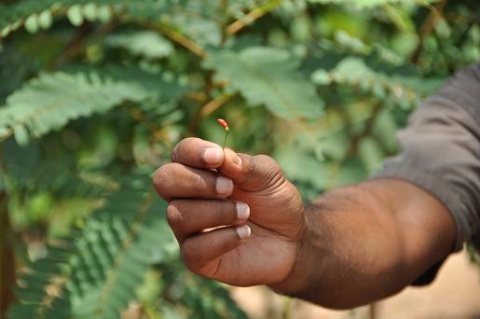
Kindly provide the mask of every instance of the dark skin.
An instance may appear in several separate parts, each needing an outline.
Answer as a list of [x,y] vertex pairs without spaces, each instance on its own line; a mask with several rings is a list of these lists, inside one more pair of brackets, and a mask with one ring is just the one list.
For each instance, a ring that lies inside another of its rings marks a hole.
[[286,179],[277,163],[270,157],[263,155],[252,156],[238,153],[197,138],[187,138],[179,143],[172,152],[172,163],[161,166],[155,174],[154,185],[159,195],[169,202],[167,219],[179,243],[182,258],[189,269],[194,273],[232,285],[240,286],[267,285],[278,292],[303,299],[329,308],[344,309],[366,304],[394,294],[406,287],[435,264],[450,255],[455,241],[456,227],[447,209],[435,198],[421,189],[404,181],[389,179],[368,181],[328,192],[306,206],[295,186]]

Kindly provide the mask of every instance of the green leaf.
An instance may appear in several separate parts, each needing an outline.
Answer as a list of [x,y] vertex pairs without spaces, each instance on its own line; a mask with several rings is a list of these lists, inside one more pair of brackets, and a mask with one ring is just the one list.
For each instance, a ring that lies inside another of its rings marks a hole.
[[[129,100],[138,102],[150,98],[156,98],[162,94],[161,90],[163,81],[160,75],[154,75],[131,69],[120,69],[107,72],[94,72],[86,73],[80,72],[72,74],[63,72],[41,74],[38,78],[27,83],[24,87],[8,97],[6,106],[0,109],[0,133],[0,140],[4,139],[14,133],[18,143],[24,144],[32,137],[39,137],[51,131],[62,127],[72,120],[82,117],[86,117],[96,113],[106,112],[123,101]],[[165,88],[165,94],[170,94],[171,88]]]
[[383,72],[381,69],[377,70],[369,66],[362,58],[354,57],[347,57],[340,62],[334,69],[327,72],[323,69],[316,70],[311,77],[313,82],[319,85],[324,85],[332,83],[351,85],[371,94],[376,97],[382,100],[386,100],[390,99],[396,104],[404,108],[410,108],[418,103],[419,101],[439,88],[444,81],[442,78],[422,78],[419,74],[400,72]]
[[[99,211],[94,219],[84,228],[82,237],[76,241],[81,248],[71,276],[77,280],[72,282],[73,300],[73,311],[76,318],[96,318],[101,319],[118,318],[120,310],[126,308],[131,300],[135,298],[135,288],[141,286],[144,274],[150,265],[171,257],[176,251],[173,238],[164,219],[157,214],[165,211],[166,206],[165,202],[155,199],[153,194],[147,195],[141,191],[132,190],[127,188],[108,198],[108,205]],[[91,287],[86,288],[82,278],[92,278]],[[89,303],[89,307],[84,306]]]
[[[53,258],[46,258],[38,261],[29,266],[29,271],[24,274],[21,281],[21,286],[16,289],[16,294],[17,300],[9,309],[9,318],[33,318],[31,319],[69,318],[71,303],[70,305],[69,293],[66,286],[69,276],[69,267],[58,267],[59,264],[65,266],[67,261],[64,259],[60,260]],[[71,242],[64,242],[62,243],[56,243],[58,248],[61,244],[63,249],[67,249],[66,254],[70,257],[74,252],[72,249]]]
[[38,19],[38,23],[41,28],[45,30],[50,28],[53,22],[53,18],[51,13],[49,10],[45,10],[39,15]]
[[36,14],[28,17],[25,22],[25,29],[30,33],[32,34],[37,33],[40,27],[38,21],[38,17]]
[[[28,266],[29,270],[22,278],[22,286],[17,289],[17,301],[10,310],[11,318],[30,318],[34,319],[53,318],[87,318],[110,319],[119,318],[119,311],[126,308],[131,300],[135,298],[135,288],[143,284],[143,275],[152,264],[171,260],[177,252],[175,241],[165,221],[160,214],[166,210],[165,201],[156,200],[155,195],[140,189],[126,187],[106,199],[107,205],[85,221],[77,236],[63,239],[56,244],[49,247],[47,257]],[[133,175],[129,179],[136,179]],[[60,312],[61,316],[54,316]]]
[[324,102],[316,93],[314,85],[300,74],[297,70],[298,64],[291,54],[284,50],[265,47],[251,47],[240,52],[226,51],[214,52],[206,61],[205,66],[216,71],[215,77],[216,81],[227,81],[231,88],[240,92],[250,105],[264,104],[275,115],[286,118],[308,118],[315,119],[320,117],[323,113]]
[[152,31],[144,31],[140,32],[127,34],[116,34],[111,36],[106,39],[106,43],[114,47],[126,48],[132,55],[138,56],[142,56],[153,59],[166,57],[170,55],[174,52],[174,48],[171,43],[157,33]]
[[356,7],[361,8],[368,8],[380,6],[390,4],[420,4],[425,5],[431,3],[437,2],[439,0],[352,0],[348,1],[342,0],[306,0],[312,3],[333,4],[337,4]]
[[364,166],[369,174],[381,168],[383,163],[383,160],[385,156],[379,146],[375,139],[370,137],[366,137],[361,140],[359,144],[359,156],[362,161]]
[[95,21],[98,17],[98,9],[96,4],[94,3],[89,3],[83,6],[83,14],[86,19],[90,21]]
[[82,7],[79,5],[73,5],[67,12],[67,16],[69,20],[74,26],[78,26],[82,25],[84,21],[84,17],[82,13]]

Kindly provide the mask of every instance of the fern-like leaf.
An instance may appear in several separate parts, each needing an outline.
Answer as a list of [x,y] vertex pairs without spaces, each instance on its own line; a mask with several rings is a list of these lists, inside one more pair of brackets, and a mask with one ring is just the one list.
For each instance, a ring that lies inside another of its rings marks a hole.
[[[161,95],[162,78],[139,72],[131,72],[124,70],[114,73],[91,72],[87,73],[79,72],[74,74],[59,72],[51,74],[43,73],[37,78],[29,82],[25,86],[8,97],[6,106],[0,108],[0,140],[7,138],[13,134],[19,144],[26,144],[31,137],[39,137],[51,131],[65,126],[69,121],[107,111],[126,100],[137,102],[150,98],[155,98]],[[164,91],[169,92],[170,87]]]
[[101,0],[97,1],[87,0],[25,0],[9,5],[0,4],[0,39],[24,26],[29,33],[35,33],[41,30],[49,29],[52,25],[56,17],[66,17],[73,26],[79,26],[88,21],[93,22],[97,21],[105,23],[115,17],[121,19],[158,21],[163,14],[166,14],[175,10],[175,19],[184,21],[187,17],[191,18],[208,17],[212,18],[216,15],[206,8],[211,8],[211,6],[198,5],[197,1],[153,0]]
[[367,65],[361,58],[349,57],[341,61],[333,70],[327,71],[322,69],[315,71],[312,75],[312,80],[319,85],[328,85],[332,83],[354,86],[383,100],[390,100],[395,104],[406,108],[410,108],[418,104],[420,100],[437,89],[444,81],[444,79],[435,78],[423,79],[416,75],[410,75],[390,73],[385,73],[379,70],[375,70]]
[[331,4],[335,4],[346,5],[355,7],[360,8],[369,8],[376,7],[384,5],[393,4],[407,4],[411,5],[414,4],[427,5],[431,3],[437,2],[439,0],[353,0],[349,1],[341,0],[308,0],[308,2],[312,3]]
[[86,220],[83,225],[76,231],[77,235],[65,241],[62,245],[50,246],[48,256],[32,264],[26,275],[21,280],[22,284],[17,291],[18,302],[10,308],[10,318],[28,318],[32,319],[55,318],[63,318],[115,319],[120,317],[120,311],[126,308],[135,297],[135,288],[143,283],[145,273],[152,264],[171,259],[177,247],[161,213],[165,208],[165,202],[156,199],[155,195],[144,191],[145,179],[137,180],[131,176],[134,186],[126,187],[110,196],[106,200],[107,204],[94,215]]
[[22,278],[16,292],[18,302],[12,305],[9,310],[8,318],[15,319],[21,318],[42,319],[61,319],[70,318],[71,306],[69,293],[66,288],[66,284],[69,279],[71,269],[68,265],[69,260],[74,250],[73,241],[67,241],[49,247],[48,252],[48,258],[37,261],[32,266]]
[[[59,15],[65,15],[69,18],[73,25],[78,25],[79,19],[83,22],[84,17],[89,20],[95,20],[90,18],[94,16],[96,20],[104,21],[112,16],[113,13],[111,5],[124,3],[125,1],[106,0],[100,1],[92,5],[92,1],[78,0],[65,0],[61,1],[55,0],[45,0],[41,1],[31,0],[21,1],[11,5],[0,5],[0,38],[8,36],[12,32],[24,26],[28,32],[33,33],[43,29],[49,29],[51,26],[55,17]],[[80,3],[86,6],[80,8]]]
[[[231,296],[227,286],[221,284],[215,281],[195,275],[183,267],[175,263],[160,265],[159,270],[161,271],[164,284],[166,286],[165,293],[169,295],[163,299],[165,301],[160,306],[163,312],[170,304],[176,308],[184,308],[185,318],[192,319],[201,319],[205,318],[212,319],[247,319],[248,317],[242,309],[240,309]],[[178,291],[182,293],[168,294],[172,291]],[[177,279],[182,277],[182,281]]]
[[265,47],[253,47],[238,53],[230,51],[220,51],[213,54],[206,62],[206,67],[216,71],[215,78],[219,81],[226,81],[232,89],[240,92],[250,105],[264,104],[273,114],[286,118],[319,118],[322,114],[324,103],[316,93],[314,85],[300,74],[297,70],[298,65],[293,57],[287,51]]
[[107,206],[99,213],[95,219],[89,221],[83,233],[82,238],[78,240],[79,254],[75,257],[73,265],[72,280],[69,284],[72,294],[73,313],[75,318],[119,318],[119,311],[123,310],[135,296],[135,288],[143,283],[143,277],[149,266],[155,262],[163,261],[173,250],[173,237],[160,213],[166,209],[163,201],[156,200],[153,194],[147,195],[138,192],[122,191],[109,198]]

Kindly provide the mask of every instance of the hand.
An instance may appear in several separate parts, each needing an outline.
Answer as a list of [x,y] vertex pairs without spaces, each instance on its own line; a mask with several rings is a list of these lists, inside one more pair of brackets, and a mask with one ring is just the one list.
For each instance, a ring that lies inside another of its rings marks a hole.
[[264,284],[274,285],[285,281],[293,268],[306,227],[301,196],[295,187],[287,180],[274,160],[265,155],[251,156],[244,154],[238,154],[229,149],[223,149],[218,145],[196,138],[187,138],[179,143],[172,152],[172,163],[166,164],[158,169],[154,177],[154,185],[159,195],[169,202],[167,213],[167,219],[179,243],[182,257],[188,268],[195,273],[233,285],[244,286]]

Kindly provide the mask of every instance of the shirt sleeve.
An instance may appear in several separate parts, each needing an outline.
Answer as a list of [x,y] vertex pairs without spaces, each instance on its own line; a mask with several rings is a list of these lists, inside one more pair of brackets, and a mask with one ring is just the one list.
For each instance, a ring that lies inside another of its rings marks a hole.
[[454,251],[460,250],[465,242],[472,242],[480,247],[479,242],[480,216],[480,64],[476,64],[465,69],[449,80],[441,90],[429,98],[413,113],[407,126],[398,135],[400,146],[400,151],[398,155],[386,160],[383,170],[374,174],[371,178],[393,178],[405,180],[426,190],[443,203],[449,210],[457,226],[457,238]]

